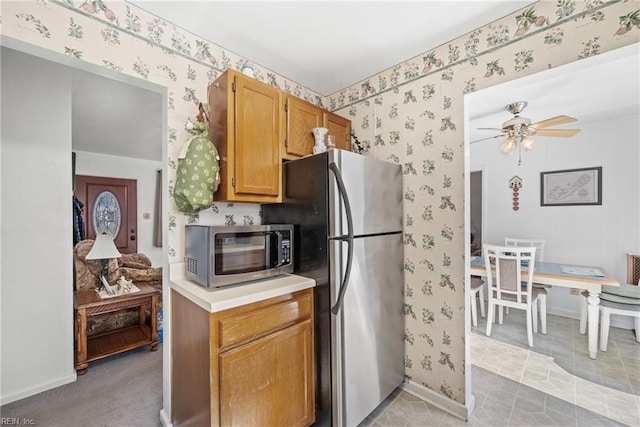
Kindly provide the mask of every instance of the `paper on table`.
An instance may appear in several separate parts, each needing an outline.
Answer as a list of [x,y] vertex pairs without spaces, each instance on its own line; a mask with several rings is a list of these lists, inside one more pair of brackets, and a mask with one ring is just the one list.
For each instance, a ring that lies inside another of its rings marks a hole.
[[100,297],[101,299],[105,299],[110,298],[121,296],[138,292],[141,290],[136,286],[132,284],[130,286],[130,290],[126,293],[122,293],[108,294],[105,290],[101,289],[100,290],[96,289],[96,291]]
[[592,267],[565,266],[561,266],[561,271],[566,274],[580,275],[583,276],[606,277],[598,268]]

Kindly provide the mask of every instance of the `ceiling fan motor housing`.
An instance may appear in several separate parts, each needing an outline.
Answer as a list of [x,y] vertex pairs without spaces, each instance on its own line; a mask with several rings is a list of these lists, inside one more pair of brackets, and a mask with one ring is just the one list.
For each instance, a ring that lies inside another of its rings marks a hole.
[[531,123],[531,119],[524,117],[517,116],[507,121],[502,124],[502,128],[506,130],[514,130],[514,131],[526,129]]
[[508,111],[515,115],[519,114],[528,104],[526,101],[518,101],[507,105],[506,108]]

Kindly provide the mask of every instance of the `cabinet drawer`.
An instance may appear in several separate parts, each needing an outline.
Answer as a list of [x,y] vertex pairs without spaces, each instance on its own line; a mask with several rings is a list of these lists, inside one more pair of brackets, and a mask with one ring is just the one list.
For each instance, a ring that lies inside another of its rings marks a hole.
[[311,299],[311,292],[307,292],[294,298],[271,305],[259,308],[225,318],[221,318],[218,322],[219,334],[219,347],[221,351],[233,346],[268,334],[310,317],[312,312]]

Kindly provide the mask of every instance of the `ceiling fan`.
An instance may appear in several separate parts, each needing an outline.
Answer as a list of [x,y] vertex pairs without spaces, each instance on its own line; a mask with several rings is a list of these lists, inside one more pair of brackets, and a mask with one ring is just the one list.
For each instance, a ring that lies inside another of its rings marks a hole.
[[[519,101],[507,105],[506,109],[514,115],[513,119],[508,120],[502,124],[502,128],[477,128],[480,130],[496,130],[501,132],[499,134],[489,137],[471,141],[473,143],[485,140],[499,138],[505,136],[507,137],[501,145],[501,151],[506,154],[510,154],[514,151],[516,147],[529,151],[533,146],[535,142],[531,137],[535,135],[550,137],[571,137],[580,132],[580,129],[548,129],[549,127],[574,122],[578,119],[569,116],[561,115],[533,123],[530,118],[518,116],[528,104],[526,101]],[[522,164],[520,158],[518,164]]]

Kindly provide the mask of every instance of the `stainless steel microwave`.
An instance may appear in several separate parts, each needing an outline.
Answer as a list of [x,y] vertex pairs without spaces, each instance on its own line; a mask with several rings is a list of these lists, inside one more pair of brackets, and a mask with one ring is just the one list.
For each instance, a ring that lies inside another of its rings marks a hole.
[[293,272],[293,225],[272,224],[255,226],[215,226],[187,225],[185,235],[185,249],[186,277],[206,287],[215,288],[268,277]]

